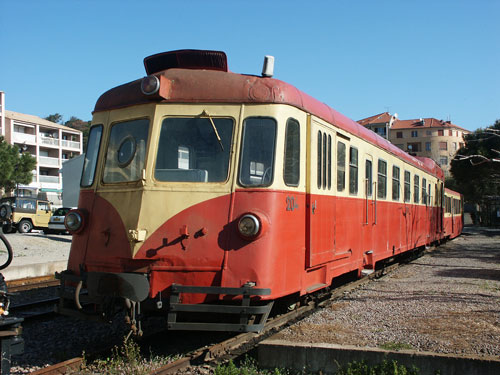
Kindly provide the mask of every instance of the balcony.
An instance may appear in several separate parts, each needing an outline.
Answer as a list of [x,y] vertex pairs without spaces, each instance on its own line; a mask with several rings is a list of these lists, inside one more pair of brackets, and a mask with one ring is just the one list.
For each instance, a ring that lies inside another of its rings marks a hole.
[[40,144],[45,145],[58,147],[59,145],[59,139],[55,138],[40,136]]
[[13,140],[14,143],[35,145],[36,143],[36,136],[32,134],[22,133],[13,131],[15,132],[12,133],[13,137],[12,136]]
[[59,161],[59,159],[57,158],[41,156],[39,158],[39,165],[45,166],[56,167],[58,168],[60,164]]
[[80,150],[80,142],[71,141],[67,140],[61,140],[61,146],[64,148],[68,148],[76,150]]
[[59,176],[52,176],[44,175],[40,175],[39,178],[39,182],[44,183],[55,183],[55,184],[59,183]]

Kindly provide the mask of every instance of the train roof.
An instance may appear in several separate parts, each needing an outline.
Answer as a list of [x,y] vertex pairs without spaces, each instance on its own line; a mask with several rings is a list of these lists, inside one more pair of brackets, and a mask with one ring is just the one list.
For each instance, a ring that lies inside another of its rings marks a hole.
[[[277,79],[253,75],[238,74],[228,71],[224,53],[217,51],[180,50],[149,56],[144,61],[147,73],[157,77],[160,84],[159,91],[152,95],[146,95],[141,90],[142,78],[114,88],[104,93],[97,101],[94,112],[97,112],[155,101],[181,103],[213,103],[286,104],[299,108],[320,118],[387,151],[407,162],[432,174],[441,179],[445,178],[442,169],[431,159],[411,156],[380,136],[291,85]],[[202,57],[197,60],[197,53]]]

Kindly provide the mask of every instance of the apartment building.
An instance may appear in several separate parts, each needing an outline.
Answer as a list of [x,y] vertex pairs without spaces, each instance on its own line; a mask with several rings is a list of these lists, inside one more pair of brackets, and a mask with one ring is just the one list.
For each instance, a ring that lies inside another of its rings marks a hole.
[[405,151],[416,156],[429,157],[438,163],[443,170],[446,177],[450,176],[450,164],[457,151],[464,146],[464,135],[469,134],[469,131],[454,124],[449,121],[439,120],[435,118],[424,118],[405,120],[399,120],[397,114],[392,115],[386,112],[357,121],[362,125],[374,131]]
[[0,133],[9,144],[17,145],[21,152],[27,152],[36,158],[37,163],[36,168],[33,172],[33,181],[28,185],[19,185],[17,195],[35,196],[39,193],[45,193],[47,197],[56,207],[62,205],[62,179],[61,168],[65,161],[83,153],[83,141],[82,132],[56,123],[51,122],[36,116],[5,110],[5,94],[0,91]]

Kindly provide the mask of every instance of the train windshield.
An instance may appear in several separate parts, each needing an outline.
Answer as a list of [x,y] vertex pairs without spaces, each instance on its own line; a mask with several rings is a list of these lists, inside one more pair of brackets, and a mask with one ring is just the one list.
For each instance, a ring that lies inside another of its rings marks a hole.
[[269,118],[262,118],[256,117],[245,119],[243,134],[243,140],[240,164],[240,183],[244,186],[268,186],[272,184],[274,174],[273,169],[275,149],[276,127],[276,120]]
[[156,180],[172,182],[222,182],[227,180],[234,123],[232,119],[224,118],[214,118],[208,117],[167,118],[163,121],[161,131],[154,175]]
[[111,129],[109,144],[107,151],[103,180],[106,183],[112,183],[136,181],[140,179],[145,165],[146,146],[149,129],[149,119],[137,119],[139,120],[128,121],[114,124]]

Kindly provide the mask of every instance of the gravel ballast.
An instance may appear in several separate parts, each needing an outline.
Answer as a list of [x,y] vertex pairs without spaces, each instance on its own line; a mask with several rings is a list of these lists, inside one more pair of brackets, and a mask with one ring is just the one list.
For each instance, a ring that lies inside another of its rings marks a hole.
[[383,278],[374,280],[363,287],[347,294],[341,299],[278,334],[276,338],[292,341],[312,343],[327,343],[385,348],[395,350],[402,349],[500,358],[500,231],[466,228],[464,234]]

